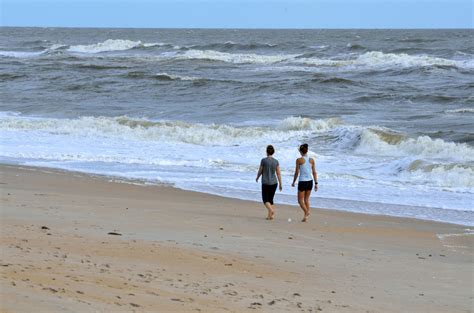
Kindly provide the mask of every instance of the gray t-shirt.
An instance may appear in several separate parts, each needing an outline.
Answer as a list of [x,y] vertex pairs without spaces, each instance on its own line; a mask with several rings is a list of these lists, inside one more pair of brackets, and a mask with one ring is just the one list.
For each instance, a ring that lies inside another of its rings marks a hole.
[[272,157],[267,157],[262,159],[260,164],[263,168],[262,179],[262,184],[268,185],[272,185],[277,184],[276,169],[279,164],[278,160],[277,160]]

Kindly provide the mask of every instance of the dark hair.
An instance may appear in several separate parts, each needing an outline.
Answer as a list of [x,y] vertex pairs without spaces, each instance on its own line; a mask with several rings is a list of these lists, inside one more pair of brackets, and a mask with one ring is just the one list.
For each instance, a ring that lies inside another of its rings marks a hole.
[[268,145],[266,149],[266,153],[269,155],[273,155],[275,151],[274,147],[272,145]]
[[300,145],[299,150],[302,154],[306,154],[308,151],[308,144],[305,143],[305,144]]

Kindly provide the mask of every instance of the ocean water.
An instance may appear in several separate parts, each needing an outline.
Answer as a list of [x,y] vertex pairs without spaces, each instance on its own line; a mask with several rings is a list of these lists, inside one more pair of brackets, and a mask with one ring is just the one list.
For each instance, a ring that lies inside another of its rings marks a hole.
[[0,32],[0,162],[50,167],[143,180],[148,183],[169,183],[179,188],[260,201],[260,186],[255,182],[256,170],[268,144],[273,144],[282,169],[284,185],[276,200],[280,203],[296,204],[295,189],[290,186],[299,144],[305,142],[310,145],[310,155],[316,159],[320,189],[312,198],[316,206],[349,211],[412,217],[474,226],[474,30],[204,30],[12,28],[1,27]]

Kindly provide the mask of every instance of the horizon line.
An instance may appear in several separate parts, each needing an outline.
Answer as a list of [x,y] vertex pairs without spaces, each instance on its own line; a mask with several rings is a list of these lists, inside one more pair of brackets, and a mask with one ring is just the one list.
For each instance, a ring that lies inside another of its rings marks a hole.
[[287,28],[258,27],[254,28],[240,27],[134,27],[112,26],[24,26],[4,25],[0,25],[0,28],[60,28],[69,29],[73,28],[80,29],[154,29],[177,30],[249,30],[474,30],[474,27],[468,28],[447,27],[441,28],[420,27],[410,28],[396,27],[392,28],[380,27],[371,28],[365,27],[355,28],[357,27],[349,28],[320,27],[308,28],[299,28],[295,27]]

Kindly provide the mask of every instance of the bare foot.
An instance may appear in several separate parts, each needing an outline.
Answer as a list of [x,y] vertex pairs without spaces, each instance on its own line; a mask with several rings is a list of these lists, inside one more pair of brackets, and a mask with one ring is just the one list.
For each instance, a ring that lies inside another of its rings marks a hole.
[[269,212],[269,213],[266,219],[269,220],[273,220],[274,212],[273,211]]
[[303,217],[302,222],[307,222],[308,219],[310,214],[308,213],[309,214],[305,214],[304,219]]

